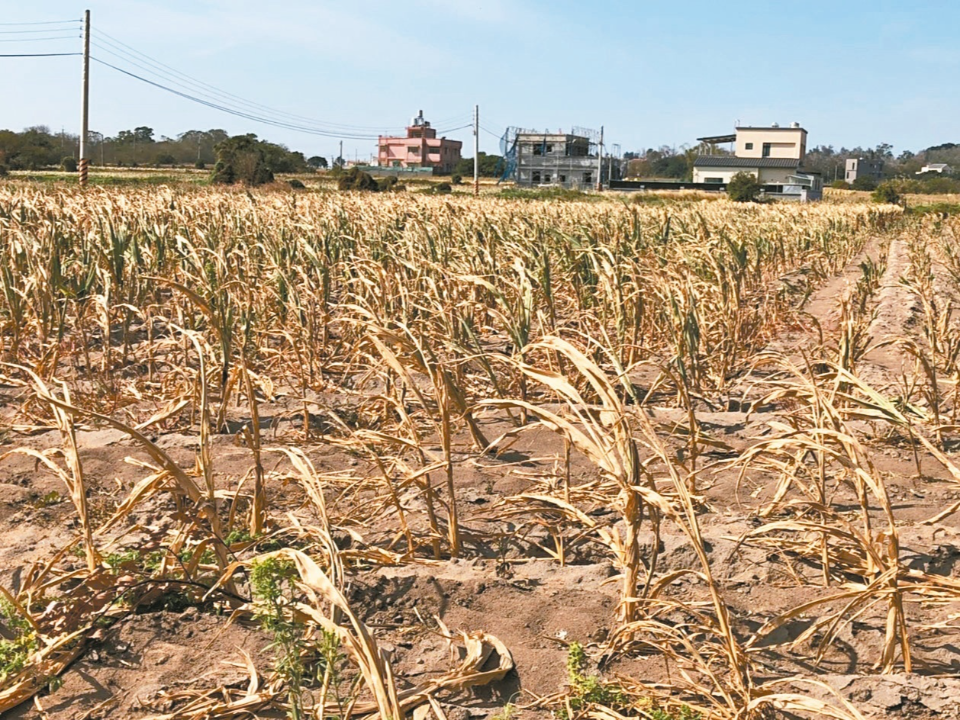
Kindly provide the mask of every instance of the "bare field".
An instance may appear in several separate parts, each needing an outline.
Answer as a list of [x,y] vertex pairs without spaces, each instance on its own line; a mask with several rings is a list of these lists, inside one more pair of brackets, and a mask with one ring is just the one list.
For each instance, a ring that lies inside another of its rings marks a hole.
[[683,199],[664,205],[417,196],[173,188],[72,190],[0,183],[0,711],[4,718],[447,718],[748,719],[774,717],[959,717],[960,469],[957,416],[960,333],[951,310],[960,299],[960,222],[870,204],[762,205]]

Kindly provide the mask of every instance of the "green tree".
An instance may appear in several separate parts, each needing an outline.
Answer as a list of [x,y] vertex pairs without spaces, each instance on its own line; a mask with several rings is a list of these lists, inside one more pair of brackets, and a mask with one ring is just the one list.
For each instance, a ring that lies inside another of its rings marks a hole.
[[216,145],[217,160],[212,177],[213,183],[224,184],[243,183],[249,185],[260,185],[274,181],[274,175],[267,163],[262,143],[253,134],[232,137]]
[[315,169],[328,169],[328,162],[326,158],[322,156],[312,156],[307,160],[307,164],[311,167]]
[[737,202],[753,202],[757,200],[762,190],[762,186],[753,174],[745,172],[740,172],[732,177],[727,187],[728,194],[731,199]]
[[[479,175],[483,177],[499,177],[499,165],[502,159],[500,155],[491,155],[481,151],[478,155],[478,167]],[[453,174],[464,177],[473,178],[474,166],[473,158],[462,158],[454,167]]]

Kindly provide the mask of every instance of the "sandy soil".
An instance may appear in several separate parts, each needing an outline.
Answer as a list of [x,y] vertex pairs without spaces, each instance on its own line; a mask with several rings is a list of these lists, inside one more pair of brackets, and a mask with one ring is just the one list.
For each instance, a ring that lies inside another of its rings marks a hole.
[[[619,589],[611,553],[590,534],[569,544],[565,566],[548,556],[551,538],[527,516],[503,518],[506,499],[555,481],[563,469],[564,442],[542,426],[521,432],[508,450],[495,457],[467,453],[468,436],[455,438],[457,503],[468,544],[463,558],[434,561],[425,551],[417,562],[391,567],[355,567],[348,572],[346,591],[352,606],[389,652],[402,687],[447,670],[453,665],[446,645],[433,629],[436,616],[453,630],[484,630],[497,636],[511,650],[516,667],[503,682],[441,699],[450,720],[491,716],[509,702],[522,706],[565,689],[567,643],[579,640],[597,660],[614,627]],[[248,680],[238,652],[245,649],[265,673],[273,662],[268,637],[254,624],[192,605],[184,608],[145,607],[101,632],[66,672],[60,687],[8,713],[17,720],[139,719],[171,708],[163,693],[185,688],[243,687]],[[914,634],[914,674],[875,674],[885,617],[881,607],[863,614],[845,628],[817,667],[811,663],[810,642],[788,651],[779,646],[766,652],[763,659],[779,672],[813,673],[869,715],[926,718],[960,718],[960,655],[955,634],[927,632],[924,627],[949,621],[960,605],[928,607],[916,603],[908,608]],[[831,589],[796,582],[797,573],[814,572],[792,559],[738,539],[755,527],[756,511],[771,499],[776,478],[764,471],[749,471],[741,481],[730,467],[703,475],[701,521],[713,568],[731,608],[738,635],[746,637],[770,617]],[[918,478],[910,448],[876,435],[865,424],[864,439],[893,500],[905,555],[917,570],[960,580],[960,515],[931,526],[923,522],[960,499],[960,486],[940,464],[923,452],[923,476]],[[78,535],[76,515],[60,481],[26,455],[12,454],[0,460],[0,585],[16,588],[30,564],[43,562]],[[147,459],[122,432],[87,425],[79,431],[78,439],[93,515],[103,520],[144,473],[127,458]],[[904,238],[890,241],[885,272],[870,302],[869,334],[875,343],[894,336],[922,339],[920,302],[900,281],[910,263]],[[783,415],[783,406],[750,407],[760,395],[746,382],[737,390],[744,403],[734,409],[703,406],[697,414],[704,436],[721,444],[702,463],[745,452]],[[857,282],[863,258],[877,259],[882,247],[878,238],[840,272],[815,289],[803,307],[808,319],[770,347],[795,353],[839,332],[838,298]],[[330,485],[329,508],[334,527],[364,509],[365,497],[346,490],[354,480],[378,475],[373,462],[320,439],[301,446]],[[217,487],[229,491],[251,469],[250,452],[230,433],[214,436],[211,449]],[[116,540],[116,548],[145,547],[173,521],[171,500],[157,495],[135,512],[133,532]],[[861,375],[887,391],[915,367],[898,349],[889,346],[863,356]],[[270,476],[267,489],[270,514],[281,520],[289,513],[305,522],[314,520],[299,486]],[[267,445],[289,443],[300,401],[292,397],[261,405]],[[353,529],[365,542],[398,549],[396,515],[387,508]],[[685,537],[667,524],[663,538],[661,570],[695,567],[698,562]],[[604,665],[603,673],[664,680],[658,658],[625,654]],[[156,441],[185,467],[194,463],[197,434],[156,430]],[[3,433],[1,450],[55,448],[61,441],[55,430],[26,434],[12,430]],[[670,429],[686,422],[685,412],[653,403],[649,414],[656,425]],[[570,473],[574,485],[594,480],[598,472],[582,455],[572,454]],[[671,598],[704,599],[705,587],[686,577],[669,588]],[[492,438],[511,427],[499,412],[479,416],[485,433]],[[23,399],[23,388],[5,387],[0,392],[6,418]],[[617,513],[598,504],[589,514],[600,526],[617,527]],[[802,618],[778,631],[785,639],[800,634],[808,621]],[[422,502],[415,492],[401,498],[413,516]],[[268,470],[286,467],[279,456],[269,457]],[[521,717],[545,717],[544,710],[528,709]],[[937,271],[944,295],[953,288]],[[234,410],[230,420],[247,421],[241,409]],[[336,536],[348,548],[348,534],[337,529]]]

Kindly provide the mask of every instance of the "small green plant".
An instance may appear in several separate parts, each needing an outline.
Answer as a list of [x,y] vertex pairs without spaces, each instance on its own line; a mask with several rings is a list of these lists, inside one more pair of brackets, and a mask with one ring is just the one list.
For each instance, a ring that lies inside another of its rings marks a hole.
[[[200,556],[199,564],[203,564],[208,565],[216,562],[216,556],[214,552],[211,548],[207,547]],[[185,549],[180,552],[178,557],[183,564],[189,564],[194,558],[195,554],[195,550],[191,548],[189,549]]]
[[228,533],[225,539],[225,544],[230,547],[236,544],[249,542],[253,539],[247,528],[235,528]]
[[138,568],[143,558],[139,551],[133,549],[120,553],[113,553],[107,556],[104,560],[105,563],[110,569],[113,574],[118,574],[123,567],[131,568],[129,567]]
[[451,179],[451,184],[454,185],[458,185],[462,184],[463,180],[463,177],[459,174],[454,174]]
[[[571,695],[568,703],[571,710],[578,711],[586,709],[591,705],[602,706],[621,713],[632,708],[643,707],[642,715],[650,720],[702,720],[701,714],[686,706],[681,706],[676,712],[662,708],[651,701],[632,697],[618,684],[605,682],[595,674],[586,675],[587,657],[582,645],[575,641],[568,646],[567,669]],[[557,713],[561,720],[571,720],[565,708]]]
[[66,172],[71,173],[77,172],[78,166],[77,160],[71,156],[64,156],[61,161],[61,169]]
[[296,190],[301,190],[306,189],[305,183],[296,178],[292,178],[288,183],[290,188]]
[[506,703],[500,711],[490,717],[490,720],[515,720],[518,715],[518,711],[515,705],[511,703]]
[[332,694],[338,708],[337,717],[346,717],[345,707],[349,705],[348,698],[349,693],[345,693],[343,687],[345,682],[349,685],[342,671],[347,659],[346,655],[342,652],[339,636],[333,631],[322,629],[321,633],[319,650],[320,660],[316,675],[321,684],[321,703],[326,705],[326,699]]
[[304,717],[303,690],[306,672],[302,656],[306,650],[304,625],[293,618],[286,608],[294,602],[296,568],[291,561],[271,557],[256,563],[252,566],[250,582],[256,602],[255,617],[263,629],[274,637],[271,646],[277,653],[274,668],[287,686],[290,707],[288,713],[291,720],[300,720]]
[[34,506],[38,509],[41,509],[62,503],[65,498],[57,491],[55,490],[43,495],[34,502]]
[[582,645],[575,641],[568,646],[567,666],[568,678],[571,690],[571,697],[569,701],[570,708],[575,711],[582,709],[591,704],[600,705],[618,711],[631,705],[631,699],[617,683],[606,683],[596,674],[586,675],[587,656]]
[[38,641],[35,633],[29,622],[21,616],[15,607],[4,598],[0,598],[0,615],[4,619],[4,624],[13,635],[12,639],[0,639],[0,685],[4,684],[8,678],[17,674],[25,667],[29,656],[38,648]]

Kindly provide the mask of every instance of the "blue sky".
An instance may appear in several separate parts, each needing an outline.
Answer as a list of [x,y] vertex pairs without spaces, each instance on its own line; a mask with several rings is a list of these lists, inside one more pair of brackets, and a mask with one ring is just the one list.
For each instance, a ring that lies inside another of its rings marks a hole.
[[[108,40],[112,37],[169,66],[241,98],[309,119],[335,134],[343,124],[362,136],[401,127],[420,109],[443,130],[468,123],[475,102],[481,105],[482,150],[498,151],[495,137],[507,125],[556,129],[605,126],[607,139],[626,150],[693,143],[698,135],[729,132],[735,124],[801,123],[809,130],[809,144],[864,145],[891,142],[897,151],[959,140],[960,101],[955,80],[960,70],[960,4],[953,0],[896,2],[881,0],[786,1],[616,0],[576,2],[565,0],[189,0],[91,0],[86,2],[0,0],[0,23],[78,19],[85,7],[91,8],[94,31],[105,31],[92,55],[168,85],[136,66]],[[91,92],[91,128],[109,134],[142,124],[171,136],[188,129],[224,128],[232,133],[251,132],[311,154],[334,155],[339,141],[233,117],[164,92],[94,63]],[[75,132],[79,129],[80,58],[0,58],[0,128],[18,129],[38,123]],[[0,53],[72,51],[80,48],[79,38],[20,42],[64,34],[54,25],[0,27]],[[370,156],[375,140],[345,139],[344,155]],[[465,142],[465,155],[472,155],[470,130],[449,132]],[[8,31],[49,29],[49,33],[16,33]]]

